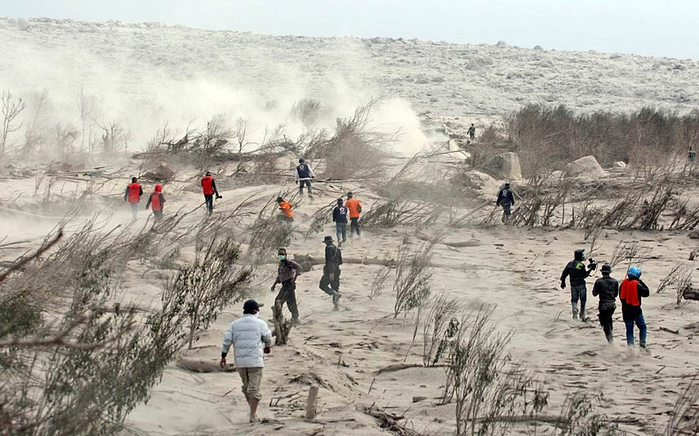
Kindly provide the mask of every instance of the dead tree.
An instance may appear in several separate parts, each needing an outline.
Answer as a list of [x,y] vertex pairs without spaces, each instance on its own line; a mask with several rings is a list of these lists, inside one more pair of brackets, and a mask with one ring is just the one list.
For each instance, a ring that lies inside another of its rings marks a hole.
[[0,139],[0,167],[3,163],[8,145],[8,138],[10,134],[19,130],[22,126],[22,122],[16,122],[17,117],[22,113],[26,106],[24,101],[21,98],[16,100],[12,96],[11,91],[4,91],[0,96],[0,103],[2,115],[2,129]]
[[40,93],[36,93],[33,97],[30,103],[31,117],[25,131],[25,141],[22,150],[23,154],[26,156],[32,153],[46,141],[46,134],[43,125],[46,120],[46,112],[49,110],[50,100],[48,89],[44,89]]

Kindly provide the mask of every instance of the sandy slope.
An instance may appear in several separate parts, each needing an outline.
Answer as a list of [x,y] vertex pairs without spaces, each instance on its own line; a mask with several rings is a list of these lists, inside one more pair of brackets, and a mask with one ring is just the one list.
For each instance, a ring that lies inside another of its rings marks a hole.
[[[246,406],[239,390],[240,382],[237,374],[193,374],[171,365],[148,404],[140,407],[129,417],[128,429],[145,434],[334,434],[381,434],[374,420],[363,413],[363,408],[373,404],[407,417],[408,425],[427,434],[451,434],[453,430],[453,407],[437,405],[444,376],[441,368],[418,368],[378,375],[376,370],[394,363],[421,363],[420,337],[411,349],[412,319],[392,318],[393,298],[389,288],[373,302],[367,298],[376,266],[346,265],[343,269],[342,311],[335,313],[329,298],[316,287],[322,272],[317,268],[304,274],[299,281],[298,295],[303,324],[293,331],[291,344],[275,348],[267,361],[263,389],[262,425],[246,424]],[[684,328],[695,320],[699,310],[694,302],[675,309],[673,293],[653,294],[644,304],[649,327],[650,354],[629,353],[624,345],[623,326],[617,313],[614,348],[607,347],[601,329],[593,322],[586,324],[570,320],[568,292],[558,289],[558,275],[575,248],[587,245],[580,232],[496,227],[449,231],[450,239],[478,239],[480,246],[455,249],[441,245],[435,250],[434,290],[442,289],[469,308],[495,305],[500,330],[516,332],[510,347],[513,359],[521,360],[552,388],[551,414],[556,414],[564,393],[581,388],[603,395],[605,412],[614,418],[639,421],[620,427],[644,435],[664,421],[677,396],[693,371],[692,360],[698,349],[693,337],[695,330]],[[636,238],[652,250],[653,259],[644,263],[644,276],[652,290],[675,263],[684,260],[693,246],[684,234],[626,233],[603,232],[597,259],[607,259],[619,241]],[[403,236],[414,230],[399,228],[381,232],[367,230],[363,238],[344,246],[345,257],[393,257]],[[228,308],[210,330],[201,334],[193,355],[216,362],[226,325],[240,314],[239,306]],[[163,278],[146,272],[143,266],[135,266],[126,284],[126,294],[143,298],[163,285]],[[301,419],[309,384],[321,385],[321,414],[312,424]],[[252,293],[266,305],[263,315],[268,318],[274,295],[268,291],[274,268],[271,264],[262,272]],[[253,191],[276,195],[277,185],[224,191],[220,211],[230,208]],[[290,248],[292,253],[322,254],[321,236],[304,241],[298,234]],[[304,202],[297,213],[301,225],[319,205],[336,198],[332,188],[317,184],[324,196],[313,205]],[[189,208],[200,200],[194,193],[183,197]],[[680,330],[679,336],[658,330],[660,326]],[[594,318],[596,303],[590,295],[590,315]],[[412,397],[423,396],[428,398],[413,404]],[[281,398],[272,408],[268,401]]]
[[[342,280],[342,311],[333,313],[330,298],[316,287],[322,273],[318,267],[299,278],[298,296],[303,324],[292,331],[291,344],[275,348],[267,361],[263,386],[264,401],[260,413],[266,422],[254,426],[248,425],[238,375],[229,373],[193,374],[171,364],[147,405],[140,406],[128,419],[128,429],[137,434],[167,435],[192,434],[307,434],[367,435],[384,433],[363,410],[372,404],[406,417],[407,425],[428,435],[453,434],[453,406],[437,405],[445,375],[441,368],[417,368],[378,375],[375,371],[394,363],[421,363],[421,337],[411,349],[413,319],[392,318],[393,300],[389,280],[387,289],[376,300],[369,300],[369,290],[378,266],[344,265]],[[556,414],[566,392],[582,388],[603,396],[604,411],[614,418],[631,422],[620,427],[644,435],[665,422],[676,398],[694,371],[694,357],[698,351],[693,328],[699,309],[694,301],[675,308],[673,291],[653,295],[643,302],[649,326],[650,353],[629,352],[624,345],[623,326],[617,312],[614,348],[607,347],[601,330],[594,321],[587,324],[570,320],[568,293],[557,288],[560,271],[575,249],[589,245],[580,231],[509,228],[499,226],[458,230],[433,228],[434,233],[445,230],[453,240],[479,240],[478,246],[454,249],[439,244],[434,252],[434,287],[461,301],[467,308],[494,307],[500,330],[516,333],[510,347],[513,359],[520,360],[546,382],[552,393],[550,414]],[[626,232],[605,231],[601,236],[597,259],[606,260],[619,241],[636,239],[651,250],[651,258],[643,263],[644,277],[652,290],[675,263],[685,260],[694,246],[684,233]],[[131,263],[123,282],[124,300],[136,299],[140,305],[156,304],[169,271],[149,271],[147,264]],[[366,230],[363,238],[344,246],[345,257],[393,258],[402,238],[415,229],[398,228],[385,230]],[[360,185],[316,184],[319,200],[301,203],[296,215],[300,231],[318,206],[328,203],[350,188],[370,207],[376,195]],[[195,351],[184,353],[217,362],[223,331],[240,313],[239,304],[226,309],[211,328],[200,335]],[[285,187],[274,185],[239,188],[221,183],[223,198],[217,212],[229,211],[253,192],[261,197],[251,208],[258,208]],[[189,191],[193,181],[175,183],[166,188],[167,209],[192,208],[202,202],[198,193]],[[272,264],[262,269],[250,292],[266,305],[263,314],[268,318],[274,295],[268,290],[275,270]],[[315,422],[305,422],[302,417],[309,384],[321,385],[320,414]],[[299,231],[290,247],[291,253],[322,255],[322,234],[305,241]],[[10,239],[41,238],[18,227],[7,233]],[[129,212],[116,205],[112,222],[129,222]],[[594,320],[596,301],[590,295],[590,314]],[[678,335],[659,330],[660,326],[679,331]],[[184,249],[183,258],[190,258],[192,249]],[[34,183],[29,178],[12,186]],[[427,399],[413,403],[418,395]],[[248,214],[241,226],[253,218]]]
[[0,22],[0,38],[6,54],[0,60],[0,82],[19,92],[45,87],[65,98],[67,105],[74,105],[74,92],[82,88],[103,96],[110,111],[124,117],[138,107],[146,117],[164,113],[189,114],[190,118],[170,120],[184,123],[212,108],[230,104],[253,105],[257,100],[292,101],[304,97],[317,98],[340,109],[355,98],[389,94],[407,100],[419,112],[427,111],[454,116],[473,114],[500,115],[529,103],[563,103],[580,110],[629,110],[648,105],[683,111],[692,110],[699,99],[699,66],[696,61],[591,52],[570,52],[512,47],[507,45],[468,45],[384,38],[313,38],[289,36],[277,37],[227,31],[210,31],[168,26],[152,23],[130,25],[117,22],[95,23],[42,19],[31,20],[28,30],[15,20],[2,18]]

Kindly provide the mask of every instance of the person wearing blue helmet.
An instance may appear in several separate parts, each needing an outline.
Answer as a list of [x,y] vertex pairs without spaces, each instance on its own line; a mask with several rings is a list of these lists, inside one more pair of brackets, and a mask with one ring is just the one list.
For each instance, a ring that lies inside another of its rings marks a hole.
[[622,305],[622,315],[626,326],[627,346],[634,346],[634,324],[638,326],[639,332],[640,348],[646,349],[647,331],[647,326],[643,314],[641,306],[642,298],[650,296],[650,290],[640,278],[642,273],[639,267],[634,266],[628,269],[627,277],[622,283],[620,287],[620,298]]

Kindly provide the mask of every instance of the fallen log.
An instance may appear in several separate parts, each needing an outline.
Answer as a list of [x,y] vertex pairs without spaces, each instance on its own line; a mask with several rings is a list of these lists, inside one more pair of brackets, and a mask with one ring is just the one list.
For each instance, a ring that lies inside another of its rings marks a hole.
[[288,341],[288,337],[292,327],[291,321],[285,319],[284,317],[281,303],[275,303],[273,307],[273,315],[274,329],[275,345],[286,345]]
[[412,368],[439,368],[447,366],[441,364],[437,365],[425,366],[421,364],[394,364],[380,369],[376,371],[376,374],[380,374],[399,371]]
[[[546,423],[556,425],[570,425],[570,418],[561,416],[538,415],[526,416],[509,416],[500,416],[485,418],[478,418],[476,422],[496,422],[519,423],[526,423],[526,424],[539,422],[540,423]],[[610,418],[609,422],[617,424],[628,424],[626,425],[640,424],[640,420],[636,418]]]
[[[470,247],[475,247],[480,245],[480,241],[473,239],[466,241],[451,241],[439,240],[439,244],[440,243],[449,247],[457,248]],[[424,241],[430,241],[434,238],[422,233],[418,233],[417,236],[418,239]]]
[[662,331],[678,335],[679,334],[679,330],[673,330],[662,326],[658,329],[661,331]]
[[398,421],[404,419],[404,416],[393,415],[376,410],[372,407],[364,409],[364,413],[374,418],[379,422],[379,426],[398,436],[421,436],[419,432],[409,429],[398,423]]
[[177,366],[183,369],[194,372],[199,373],[228,372],[234,372],[236,369],[233,364],[228,364],[225,368],[221,368],[218,361],[214,359],[206,359],[194,357],[182,357],[177,361]]
[[[343,264],[375,265],[379,265],[383,266],[392,267],[396,266],[396,261],[392,259],[366,258],[362,259],[358,258],[343,258]],[[325,258],[317,258],[310,255],[302,254],[296,254],[293,259],[296,262],[302,267],[304,271],[309,271],[313,266],[325,264]]]

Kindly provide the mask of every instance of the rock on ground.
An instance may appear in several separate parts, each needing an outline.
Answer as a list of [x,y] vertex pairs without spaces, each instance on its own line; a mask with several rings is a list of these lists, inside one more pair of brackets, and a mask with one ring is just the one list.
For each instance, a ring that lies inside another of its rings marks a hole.
[[596,180],[607,176],[608,175],[593,156],[586,156],[569,163],[566,167],[566,175],[573,177],[578,177]]
[[495,177],[511,181],[518,181],[522,180],[522,174],[518,154],[511,152],[503,153],[492,158],[484,165],[484,168],[487,173]]

